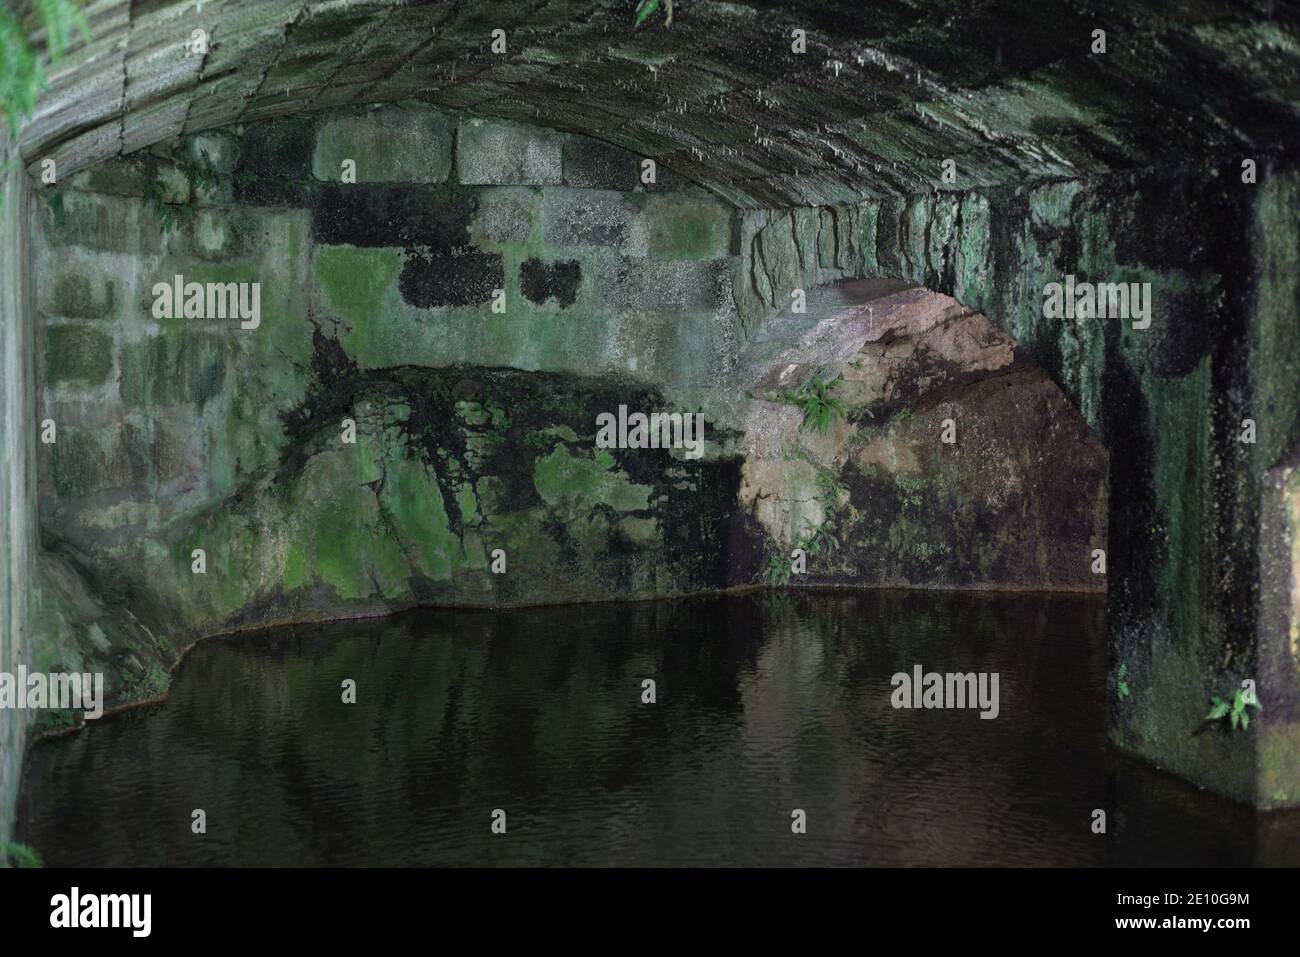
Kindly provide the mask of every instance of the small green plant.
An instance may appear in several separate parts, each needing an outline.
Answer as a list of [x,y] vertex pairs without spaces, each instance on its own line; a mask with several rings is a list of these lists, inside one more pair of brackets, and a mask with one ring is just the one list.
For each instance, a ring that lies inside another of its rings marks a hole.
[[671,26],[673,15],[673,0],[639,0],[635,12],[634,28],[639,27],[652,15],[662,7],[665,11],[665,26]]
[[815,482],[822,497],[827,500],[828,507],[834,507],[841,495],[845,494],[848,490],[846,486],[838,481],[832,472],[820,470],[816,473]]
[[71,709],[56,708],[45,711],[38,727],[40,733],[51,733],[68,729],[76,726],[77,722],[76,712]]
[[182,169],[196,186],[209,191],[215,191],[222,185],[223,179],[222,175],[206,149],[199,149],[197,158],[191,163],[181,163]]
[[1238,689],[1230,702],[1217,696],[1211,697],[1211,708],[1204,720],[1213,723],[1228,717],[1232,730],[1239,727],[1243,730],[1249,727],[1250,718],[1248,708],[1253,706],[1258,712],[1263,710],[1253,690]]
[[762,574],[763,581],[770,586],[783,585],[787,584],[791,576],[791,570],[790,561],[779,552],[770,556],[768,564]]
[[149,700],[159,698],[167,691],[169,684],[169,678],[167,672],[156,663],[151,663],[145,673],[128,684],[124,692],[124,700],[132,701]]
[[158,219],[163,232],[169,232],[177,229],[189,218],[186,214],[188,208],[178,204],[168,203],[163,199],[164,193],[162,187],[156,180],[152,178],[146,181],[142,195],[142,199],[145,205],[153,210]]
[[817,556],[823,553],[828,553],[838,548],[840,544],[837,534],[838,529],[833,519],[829,519],[823,523],[803,546],[808,555]]
[[1121,663],[1116,675],[1116,686],[1119,697],[1123,699],[1129,696],[1130,690],[1127,681],[1127,667],[1126,663]]
[[6,842],[0,848],[0,864],[16,868],[43,868],[43,863],[39,853],[27,845],[15,842]]
[[[192,220],[195,210],[191,202],[170,202],[165,199],[167,192],[160,178],[161,167],[157,158],[146,154],[139,161],[143,167],[145,183],[142,193],[143,203],[154,211],[164,231],[170,231],[178,229]],[[198,158],[192,162],[177,161],[173,164],[195,189],[215,190],[221,185],[222,177],[207,151],[200,150]]]
[[896,483],[900,491],[901,496],[904,507],[918,508],[922,503],[926,483],[924,479],[903,476],[897,479]]
[[796,390],[786,390],[779,395],[780,400],[797,407],[803,412],[803,427],[819,433],[827,432],[846,414],[843,400],[833,394],[839,383],[839,379],[827,382],[815,377],[812,381]]

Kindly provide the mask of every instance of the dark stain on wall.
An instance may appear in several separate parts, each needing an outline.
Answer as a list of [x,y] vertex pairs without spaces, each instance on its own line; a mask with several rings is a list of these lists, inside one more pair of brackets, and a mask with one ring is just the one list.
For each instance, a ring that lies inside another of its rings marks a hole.
[[321,184],[313,210],[313,232],[318,242],[330,244],[349,244],[360,247],[419,246],[435,252],[451,253],[470,244],[468,226],[478,207],[478,199],[472,191],[434,187]]
[[1141,627],[1159,606],[1157,579],[1167,560],[1167,519],[1157,502],[1153,443],[1140,379],[1129,367],[1120,350],[1121,327],[1115,323],[1104,325],[1106,360],[1103,382],[1102,428],[1111,463],[1108,530],[1107,535],[1108,566],[1125,570],[1108,578],[1113,635],[1142,634]]
[[239,141],[239,148],[233,176],[233,194],[235,202],[256,206],[306,206],[315,183],[311,173],[311,155],[314,143],[315,117],[301,117],[270,123],[249,124]]
[[581,266],[577,260],[560,261],[548,266],[535,256],[522,263],[520,269],[521,288],[526,298],[539,305],[553,296],[562,307],[568,307],[576,301],[578,287],[581,280]]
[[[542,502],[535,479],[537,463],[560,447],[581,460],[592,454],[596,414],[626,403],[644,410],[665,409],[664,396],[655,389],[610,376],[593,377],[481,367],[360,369],[343,351],[337,340],[318,329],[314,337],[313,382],[301,406],[282,415],[287,440],[274,485],[291,489],[311,456],[332,447],[342,416],[357,416],[357,405],[386,410],[398,405],[410,411],[402,417],[386,418],[383,427],[401,431],[410,456],[422,462],[437,483],[453,533],[465,535],[456,498],[466,487],[477,490],[485,477],[500,487],[495,513],[485,516],[488,524],[507,515],[531,515],[538,530],[559,544],[575,580],[597,580],[614,593],[633,593],[644,588],[644,567],[649,555],[672,579],[672,592],[722,588],[750,583],[760,564],[757,524],[740,510],[737,494],[743,461],[737,456],[691,460],[671,457],[667,450],[611,449],[612,468],[633,483],[651,488],[646,508],[619,512],[597,499],[579,505],[588,519],[604,518],[605,538],[596,551],[574,538],[565,514]],[[629,540],[619,526],[621,517],[655,520],[663,534],[654,546]],[[499,600],[538,600],[537,583],[513,582],[503,575]],[[469,422],[457,410],[466,402],[501,414]],[[716,442],[734,434],[709,424],[705,433]],[[448,598],[431,593],[421,598]]]
[[409,249],[398,282],[400,292],[406,302],[419,308],[430,308],[442,306],[467,306],[489,301],[495,289],[504,289],[504,268],[501,254],[481,252],[471,247],[453,254],[427,253]]

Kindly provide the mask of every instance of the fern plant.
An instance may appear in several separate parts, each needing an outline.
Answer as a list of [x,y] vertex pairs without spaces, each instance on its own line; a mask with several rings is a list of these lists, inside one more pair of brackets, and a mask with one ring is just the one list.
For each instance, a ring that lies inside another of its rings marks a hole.
[[839,548],[840,542],[836,533],[838,530],[836,522],[832,519],[828,519],[817,530],[804,546],[806,552],[811,556],[817,556],[824,553],[829,553]]
[[[195,208],[190,204],[169,202],[165,198],[166,192],[160,178],[160,168],[158,160],[154,156],[146,155],[138,161],[143,165],[145,181],[141,197],[145,205],[154,211],[164,232],[178,229],[192,220]],[[174,165],[196,189],[215,190],[221,185],[222,179],[220,172],[206,150],[200,150],[197,159],[193,162],[175,161]]]
[[834,474],[823,469],[819,469],[815,477],[815,483],[821,495],[825,499],[828,506],[833,508],[839,497],[847,493],[847,487],[836,479]]
[[791,570],[790,561],[779,552],[770,556],[768,564],[762,574],[763,581],[770,586],[783,585],[788,583],[792,574]]
[[807,384],[796,390],[786,390],[780,394],[780,400],[797,407],[803,412],[803,427],[819,433],[828,432],[845,414],[845,406],[843,400],[833,394],[840,380],[826,382],[816,377]]
[[1253,691],[1244,691],[1238,688],[1230,702],[1215,695],[1211,700],[1211,708],[1204,720],[1213,723],[1228,717],[1232,729],[1247,729],[1250,721],[1249,707],[1253,707],[1258,711],[1262,711],[1262,707]]

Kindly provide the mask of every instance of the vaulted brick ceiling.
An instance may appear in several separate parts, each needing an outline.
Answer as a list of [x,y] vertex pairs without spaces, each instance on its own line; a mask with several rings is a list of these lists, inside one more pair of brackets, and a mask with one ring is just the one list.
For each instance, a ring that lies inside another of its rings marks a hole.
[[[941,187],[942,160],[956,160],[959,188],[1196,161],[1235,169],[1241,158],[1291,150],[1300,139],[1300,10],[1288,3],[1223,3],[894,0],[677,0],[671,27],[658,15],[634,31],[633,0],[460,0],[419,4],[394,0],[93,0],[87,5],[93,37],[62,60],[22,137],[27,164],[52,155],[66,173],[186,132],[344,105],[410,99],[592,135],[652,158],[742,206],[805,206]],[[207,30],[211,47],[205,55],[187,54],[186,44],[195,29]],[[807,52],[791,52],[791,31],[807,30]],[[506,54],[490,51],[493,29],[507,32]],[[1106,30],[1107,53],[1090,52],[1094,29]]]

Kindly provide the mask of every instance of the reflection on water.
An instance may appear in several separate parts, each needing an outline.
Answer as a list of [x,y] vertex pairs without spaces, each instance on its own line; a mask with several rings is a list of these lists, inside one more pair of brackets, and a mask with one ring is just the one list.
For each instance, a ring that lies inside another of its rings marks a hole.
[[[185,660],[166,704],[110,717],[80,734],[37,745],[28,759],[18,838],[37,847],[49,865],[793,865],[1140,865],[1300,863],[1300,815],[1259,816],[1115,755],[1104,745],[1105,619],[1102,599],[1073,597],[804,592],[501,612],[429,611],[378,621],[280,629],[203,643]],[[919,663],[928,671],[1000,672],[1000,717],[981,721],[977,711],[893,710],[890,677]],[[1110,834],[1091,834],[1092,809],[1107,809]],[[492,811],[506,810],[508,834],[491,834]],[[794,808],[807,812],[807,834],[790,833]],[[191,812],[206,811],[208,833],[191,834]],[[656,680],[657,704],[641,703],[644,678]],[[344,679],[357,683],[357,704],[341,703]]]

